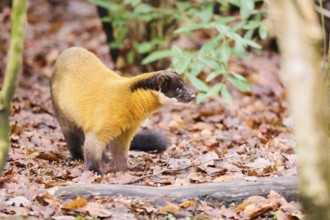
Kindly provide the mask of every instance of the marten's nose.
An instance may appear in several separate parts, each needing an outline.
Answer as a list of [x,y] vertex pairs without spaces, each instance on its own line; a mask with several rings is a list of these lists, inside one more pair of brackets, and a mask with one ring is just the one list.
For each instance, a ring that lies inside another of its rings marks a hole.
[[194,93],[187,93],[184,97],[186,101],[186,102],[190,102],[194,100],[196,96]]
[[191,100],[191,101],[195,99],[196,97],[197,96],[193,93],[190,94]]

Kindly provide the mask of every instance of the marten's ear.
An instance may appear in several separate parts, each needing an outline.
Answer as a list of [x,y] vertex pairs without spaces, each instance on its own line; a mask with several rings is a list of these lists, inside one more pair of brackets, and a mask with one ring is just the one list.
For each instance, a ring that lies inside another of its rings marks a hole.
[[159,74],[159,76],[157,76],[157,84],[159,89],[162,88],[163,84],[164,84],[170,80],[170,76],[163,74]]

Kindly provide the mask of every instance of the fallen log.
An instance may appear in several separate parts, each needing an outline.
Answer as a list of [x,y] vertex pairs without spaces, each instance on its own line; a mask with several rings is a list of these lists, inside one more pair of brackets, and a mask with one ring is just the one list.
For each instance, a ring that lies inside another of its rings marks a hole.
[[76,198],[78,196],[86,198],[91,198],[97,196],[103,196],[107,197],[121,195],[132,198],[148,199],[149,200],[154,201],[158,199],[175,202],[181,202],[186,199],[197,199],[212,202],[228,204],[241,202],[246,198],[253,195],[266,196],[272,190],[276,191],[289,201],[297,201],[297,177],[275,177],[270,178],[257,178],[253,181],[249,180],[237,180],[214,183],[198,184],[186,186],[176,186],[154,187],[138,185],[118,185],[96,184],[77,184],[51,188],[47,190],[48,193],[63,201]]

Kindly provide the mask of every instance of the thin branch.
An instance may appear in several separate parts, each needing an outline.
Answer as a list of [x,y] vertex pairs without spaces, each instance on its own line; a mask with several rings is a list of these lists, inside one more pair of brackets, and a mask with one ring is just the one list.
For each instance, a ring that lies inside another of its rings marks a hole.
[[228,159],[236,158],[240,158],[244,157],[245,158],[249,158],[253,156],[239,156],[241,157],[233,156],[227,156],[229,157],[224,157],[215,159],[211,159],[206,161],[201,162],[197,164],[191,164],[184,167],[179,168],[175,169],[170,169],[168,168],[153,174],[146,175],[142,175],[142,176],[137,178],[134,180],[124,183],[122,184],[126,185],[131,184],[137,182],[146,178],[154,177],[162,174],[166,172],[176,172],[184,170],[189,168],[196,167],[197,167],[204,164],[214,161],[220,161]]
[[315,10],[321,15],[325,17],[330,18],[330,11],[324,8],[317,5],[315,5]]
[[26,17],[27,0],[14,0],[12,10],[13,10],[11,34],[9,50],[4,79],[2,90],[0,93],[0,159],[0,173],[1,173],[5,163],[7,156],[8,151],[10,144],[10,137],[9,139],[10,131],[9,119],[10,111],[10,104],[16,88],[20,71],[21,71],[25,29]]

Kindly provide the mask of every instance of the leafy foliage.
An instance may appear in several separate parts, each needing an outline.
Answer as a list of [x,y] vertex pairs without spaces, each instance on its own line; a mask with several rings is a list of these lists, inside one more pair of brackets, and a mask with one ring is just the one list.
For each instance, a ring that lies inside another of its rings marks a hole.
[[[136,59],[136,54],[145,55],[141,64],[148,65],[153,62],[171,58],[171,64],[170,68],[187,77],[191,83],[199,92],[196,102],[200,102],[207,97],[220,93],[227,103],[231,103],[232,99],[227,84],[231,84],[243,91],[251,90],[247,80],[239,74],[229,70],[228,61],[231,56],[243,57],[246,47],[261,48],[252,38],[256,32],[262,40],[266,37],[267,31],[262,25],[262,11],[256,8],[258,3],[262,4],[262,0],[227,0],[205,1],[201,0],[179,1],[155,1],[149,4],[141,0],[125,0],[121,1],[91,0],[94,4],[107,8],[110,14],[108,18],[102,18],[112,23],[115,28],[115,37],[116,41],[111,43],[111,47],[123,47],[130,43],[132,49],[127,55],[127,60],[132,64]],[[204,32],[208,37],[202,41],[195,50],[182,49],[174,44],[170,47],[173,40],[181,36],[194,37],[197,32]],[[150,32],[139,35],[135,33],[142,28]],[[240,13],[235,14],[228,11],[235,9]],[[207,77],[201,78],[201,73],[207,73]],[[129,42],[129,36],[135,36]]]

